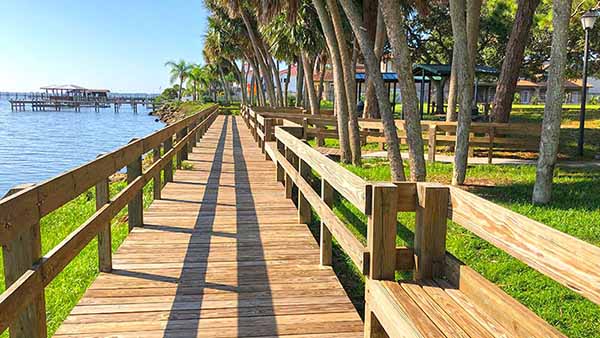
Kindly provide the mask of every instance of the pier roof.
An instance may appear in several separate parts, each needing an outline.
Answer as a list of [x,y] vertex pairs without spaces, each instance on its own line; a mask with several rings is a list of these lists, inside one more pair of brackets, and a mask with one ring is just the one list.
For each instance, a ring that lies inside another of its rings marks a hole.
[[76,85],[72,84],[68,84],[66,85],[51,85],[42,87],[39,89],[46,90],[54,90],[69,91],[98,92],[102,92],[107,93],[111,91],[107,89],[91,89]]

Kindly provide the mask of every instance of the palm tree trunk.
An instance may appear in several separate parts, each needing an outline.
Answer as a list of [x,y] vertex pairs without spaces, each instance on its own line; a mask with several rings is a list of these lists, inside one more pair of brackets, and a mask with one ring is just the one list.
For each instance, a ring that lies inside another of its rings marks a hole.
[[450,9],[454,40],[455,60],[467,60],[463,62],[453,62],[456,66],[456,77],[458,89],[458,99],[460,103],[458,118],[455,152],[452,182],[453,185],[461,185],[465,182],[468,157],[469,137],[469,131],[471,122],[474,70],[474,61],[469,48],[467,29],[467,18],[465,15],[467,8],[467,0],[453,0],[450,4]]
[[275,62],[272,57],[269,57],[269,61],[271,62],[271,67],[273,71],[274,79],[274,81],[276,85],[276,93],[278,98],[279,106],[283,107],[284,105],[285,107],[283,96],[283,91],[280,79],[279,72],[278,62]]
[[568,31],[572,0],[554,0],[552,4],[553,12],[552,20],[553,24],[553,33],[551,51],[551,61],[549,69],[545,107],[540,144],[539,157],[536,172],[536,181],[534,185],[532,201],[536,204],[547,204],[551,199],[553,176],[559,146],[562,106],[564,99],[564,75],[567,58]]
[[[312,76],[306,76],[305,78],[306,86],[305,90],[307,91],[311,114],[316,115],[320,114],[320,103],[317,97],[315,90],[314,81]],[[314,63],[310,55],[306,52],[302,52],[302,56],[301,56],[304,69],[313,69]]]
[[298,57],[296,62],[297,66],[296,87],[297,87],[296,98],[296,107],[302,107],[303,105],[303,100],[304,78],[304,70],[303,65],[301,59],[301,57]]
[[267,65],[273,75],[273,80],[275,87],[275,91],[277,99],[277,106],[283,106],[283,96],[282,91],[281,84],[279,80],[279,75],[278,68],[275,63],[272,56],[271,56],[265,43],[262,40],[263,44],[261,49],[267,61]]
[[262,73],[266,86],[270,106],[276,106],[277,102],[272,79],[270,75],[269,69],[265,63],[264,59],[261,52],[261,42],[255,31],[245,10],[241,9],[241,16],[251,41],[260,69],[260,73]]
[[392,110],[379,66],[377,58],[373,51],[374,43],[368,36],[361,26],[361,14],[360,10],[356,5],[353,0],[340,0],[341,5],[352,27],[353,32],[356,37],[363,55],[368,76],[373,78],[381,114],[385,137],[388,148],[388,158],[390,162],[392,180],[397,181],[404,181],[405,177],[399,144],[398,137]]
[[449,83],[448,100],[448,104],[446,114],[446,121],[453,122],[457,120],[456,106],[457,94],[457,66],[459,62],[454,62],[454,60],[459,60],[457,55],[459,52],[453,47],[453,53],[452,60],[453,60],[451,68],[451,73]]
[[404,16],[401,9],[395,0],[380,0],[381,11],[393,51],[395,69],[398,75],[398,78],[406,122],[404,126],[407,137],[407,141],[409,150],[409,163],[411,180],[416,181],[425,181],[426,177],[426,170],[423,145],[417,94],[413,79],[411,55],[406,38],[406,34],[404,26]]
[[[235,62],[235,60],[228,60],[231,66],[232,71],[234,74],[241,88],[244,88],[243,82],[243,78],[241,73]],[[245,94],[244,93],[242,89],[240,98],[242,104],[246,104]]]
[[344,84],[344,78],[340,50],[331,17],[326,8],[323,0],[313,0],[324,33],[327,46],[331,57],[334,86],[334,108],[336,113],[338,125],[338,133],[341,155],[341,162],[350,163],[352,159],[348,131],[349,127],[348,122],[348,112],[346,92]]
[[320,73],[318,89],[318,95],[319,100],[321,100],[323,96],[324,86],[324,82],[326,71],[327,58],[326,54],[323,54],[320,61],[319,66],[320,64]]
[[343,74],[344,95],[346,99],[346,106],[348,118],[348,133],[351,155],[351,160],[353,164],[359,166],[362,160],[361,151],[360,131],[358,123],[358,118],[355,94],[356,89],[355,70],[355,63],[350,53],[350,49],[346,40],[346,33],[343,26],[342,16],[339,9],[339,6],[336,0],[327,0],[328,8],[331,14],[332,21],[336,39],[338,45],[341,64],[340,68]]
[[[369,11],[375,11],[367,16],[366,9],[363,20],[371,37],[375,41],[374,50],[376,56],[380,61],[383,54],[386,37],[386,29],[382,14],[382,10],[378,10],[377,6],[370,6]],[[367,81],[364,110],[363,117],[368,118],[379,118],[379,109],[375,92],[375,89],[372,80],[368,78]],[[399,7],[397,3],[395,7]]]
[[287,68],[286,81],[285,79],[284,90],[284,106],[286,106],[287,107],[289,105],[288,100],[288,95],[289,85],[291,77],[292,65],[293,64],[289,63]]
[[180,81],[178,93],[178,101],[181,102],[182,96],[182,90],[183,80],[183,76],[180,76]]
[[253,84],[250,91],[254,92],[256,86],[256,93],[257,101],[259,106],[265,106],[266,104],[264,96],[265,93],[263,92],[262,87],[260,76],[260,74],[257,66],[256,65],[256,58],[254,57],[250,57],[249,60],[251,66],[253,71],[252,74],[252,80]]
[[494,98],[493,107],[494,110],[492,115],[494,122],[501,122],[506,123],[509,121],[512,104],[526,45],[529,38],[529,34],[533,21],[535,11],[541,0],[518,0],[518,7],[510,37],[506,49],[505,57],[502,66]]
[[443,114],[444,112],[444,89],[446,81],[446,77],[443,77],[440,81],[436,81],[436,114]]

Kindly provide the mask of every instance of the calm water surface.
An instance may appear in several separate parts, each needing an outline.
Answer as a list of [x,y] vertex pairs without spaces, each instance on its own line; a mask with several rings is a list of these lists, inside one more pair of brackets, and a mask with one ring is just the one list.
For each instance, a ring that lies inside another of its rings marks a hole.
[[82,108],[81,112],[67,111],[57,112],[53,111],[39,112],[11,112],[9,102],[1,98],[0,103],[0,199],[12,186],[22,183],[38,183],[96,158],[98,154],[113,150],[125,144],[135,137],[143,137],[163,127],[163,123],[155,121],[155,117],[149,115],[147,110],[138,105],[138,113],[134,114],[129,106],[122,105],[119,113],[114,113],[110,107],[97,113],[92,109]]

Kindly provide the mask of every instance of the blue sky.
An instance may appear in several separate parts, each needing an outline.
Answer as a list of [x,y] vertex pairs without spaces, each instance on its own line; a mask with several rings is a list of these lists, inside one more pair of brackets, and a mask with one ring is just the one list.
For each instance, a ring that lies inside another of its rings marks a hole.
[[157,92],[169,85],[167,68],[163,66],[166,61],[181,59],[198,63],[202,62],[203,37],[206,27],[207,11],[200,0],[51,0],[0,0],[0,91],[36,91],[42,86],[52,84],[76,84],[92,88],[108,88],[115,92]]

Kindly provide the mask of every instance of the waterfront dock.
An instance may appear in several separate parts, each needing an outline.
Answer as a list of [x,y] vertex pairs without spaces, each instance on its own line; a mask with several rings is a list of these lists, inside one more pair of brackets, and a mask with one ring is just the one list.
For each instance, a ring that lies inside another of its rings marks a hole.
[[137,113],[138,106],[143,106],[154,109],[156,104],[153,97],[111,97],[101,100],[53,100],[48,98],[32,99],[10,99],[11,111],[56,111],[71,110],[80,111],[82,107],[93,108],[96,112],[103,108],[108,108],[112,107],[115,112],[119,112],[121,107],[125,105],[131,106],[132,110]]

